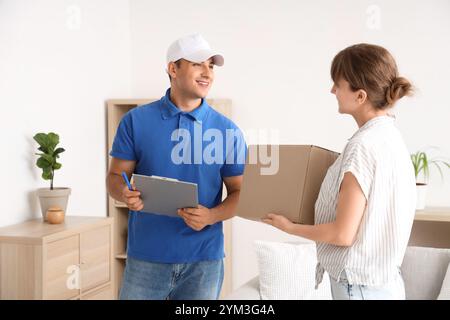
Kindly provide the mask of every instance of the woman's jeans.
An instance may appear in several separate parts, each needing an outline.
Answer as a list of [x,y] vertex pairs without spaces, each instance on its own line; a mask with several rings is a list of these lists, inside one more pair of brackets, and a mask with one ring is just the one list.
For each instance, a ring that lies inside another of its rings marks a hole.
[[339,283],[330,277],[332,296],[334,300],[405,300],[405,289],[403,280],[400,271],[394,280],[387,284],[380,286],[352,285],[348,283],[345,272],[343,270]]
[[218,298],[220,293],[223,280],[224,272],[223,260],[202,261],[193,263],[177,264],[154,263],[135,259],[128,257],[124,274],[120,296],[120,300],[214,300]]

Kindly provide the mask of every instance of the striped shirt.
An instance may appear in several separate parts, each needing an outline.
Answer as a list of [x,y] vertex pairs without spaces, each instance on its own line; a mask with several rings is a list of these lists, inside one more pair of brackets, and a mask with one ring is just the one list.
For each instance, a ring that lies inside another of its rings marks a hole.
[[315,224],[321,224],[335,222],[338,196],[341,183],[346,172],[351,172],[357,180],[367,200],[367,204],[353,245],[347,247],[321,243],[317,244],[318,263],[316,269],[316,287],[322,280],[323,274],[326,270],[334,280],[339,281],[343,269],[350,284],[377,286],[385,284],[396,278],[402,262],[409,238],[415,213],[416,192],[414,171],[408,150],[399,131],[394,124],[395,119],[391,116],[378,116],[365,123],[349,140],[344,150],[329,169],[322,184],[315,206]]

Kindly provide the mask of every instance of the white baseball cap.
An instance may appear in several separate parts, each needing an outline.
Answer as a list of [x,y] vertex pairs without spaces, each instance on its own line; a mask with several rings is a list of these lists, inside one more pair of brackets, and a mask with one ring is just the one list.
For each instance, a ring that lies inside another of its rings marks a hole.
[[167,52],[167,63],[176,61],[183,58],[184,59],[192,62],[201,63],[209,59],[209,58],[213,58],[213,63],[218,66],[223,66],[224,62],[224,59],[222,55],[211,49],[208,43],[200,34],[196,33],[197,34],[188,35],[177,40],[170,45]]

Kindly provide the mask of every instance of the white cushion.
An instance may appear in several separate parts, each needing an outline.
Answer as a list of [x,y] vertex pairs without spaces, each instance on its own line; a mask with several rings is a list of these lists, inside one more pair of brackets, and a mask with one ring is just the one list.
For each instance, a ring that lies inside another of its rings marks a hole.
[[402,275],[405,283],[406,299],[409,300],[433,300],[437,299],[450,259],[450,249],[446,249],[411,246],[407,248],[401,268],[402,270]]
[[449,263],[443,283],[441,288],[440,293],[437,299],[440,300],[450,300],[450,263]]
[[317,262],[315,243],[310,242],[306,243],[286,243],[262,241],[255,241],[255,248],[257,256],[259,271],[260,291],[261,299],[266,300],[275,300],[279,299],[286,300],[300,300],[309,299],[314,300],[318,299],[331,300],[331,291],[329,278],[325,273],[322,283],[316,291],[315,286],[315,270]]

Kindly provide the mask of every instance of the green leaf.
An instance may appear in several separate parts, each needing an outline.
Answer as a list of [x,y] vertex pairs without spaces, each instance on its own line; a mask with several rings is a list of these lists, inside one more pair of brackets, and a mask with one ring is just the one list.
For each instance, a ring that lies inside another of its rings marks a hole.
[[62,166],[62,164],[55,162],[54,166],[53,164],[53,169],[56,170],[60,169]]
[[416,181],[418,176],[422,171],[425,179],[428,180],[429,178],[431,165],[435,166],[438,170],[443,180],[444,177],[441,165],[444,165],[450,168],[450,164],[442,158],[437,157],[431,158],[427,156],[426,152],[422,151],[418,151],[415,153],[410,155],[413,166],[415,171]]
[[427,181],[429,178],[429,167],[428,158],[426,154],[424,153],[422,153],[423,157],[423,166],[424,176]]
[[424,171],[423,172],[424,174],[424,178],[427,180],[429,175],[428,162],[427,155],[423,152],[417,152],[414,157],[415,163],[416,179],[420,172]]
[[47,160],[42,157],[41,157],[37,159],[36,163],[37,167],[44,169],[49,168],[50,168],[52,164],[47,161]]
[[53,178],[52,171],[51,169],[47,170],[45,168],[42,174],[42,178],[45,180],[51,180]]
[[419,169],[418,158],[417,153],[415,154],[411,154],[411,158],[413,165],[416,179],[416,181],[419,173]]
[[53,148],[51,149],[55,149],[56,146],[59,142],[59,135],[56,134],[52,132],[51,131],[48,135],[49,145]]
[[38,150],[44,152],[44,153],[48,153],[48,149],[49,148],[45,147],[42,146],[38,148]]
[[63,148],[58,148],[53,152],[53,156],[55,157],[59,157],[59,154],[65,151],[65,149]]
[[437,164],[439,163],[434,161],[431,163],[436,166],[436,168],[439,170],[440,174],[442,180],[444,176],[443,177],[443,173],[441,167]]
[[53,156],[47,154],[43,154],[41,157],[43,158],[51,164],[55,163],[56,160],[55,159]]
[[[49,140],[47,135],[44,133],[37,133],[33,138],[41,147],[48,148],[49,144]],[[43,151],[42,149],[41,151]]]

